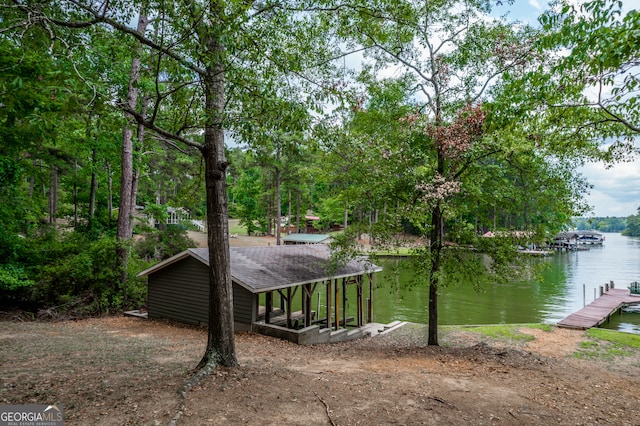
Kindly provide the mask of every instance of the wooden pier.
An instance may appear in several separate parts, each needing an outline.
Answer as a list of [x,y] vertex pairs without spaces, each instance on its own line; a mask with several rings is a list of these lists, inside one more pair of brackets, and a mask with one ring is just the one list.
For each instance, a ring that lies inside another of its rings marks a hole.
[[575,313],[571,314],[556,324],[559,327],[584,330],[598,326],[604,322],[614,313],[618,310],[627,305],[640,304],[640,295],[632,295],[628,289],[618,289],[612,288],[602,294],[596,300]]

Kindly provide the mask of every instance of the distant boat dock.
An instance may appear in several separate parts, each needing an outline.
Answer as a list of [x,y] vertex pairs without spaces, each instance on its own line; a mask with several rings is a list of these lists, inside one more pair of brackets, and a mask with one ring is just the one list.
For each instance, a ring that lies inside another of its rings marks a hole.
[[610,289],[607,283],[605,292],[601,290],[601,295],[591,303],[580,310],[568,316],[556,324],[558,327],[584,330],[601,325],[614,313],[620,309],[629,305],[640,304],[640,294],[631,294],[630,290],[626,289],[615,289],[612,281]]
[[587,249],[588,246],[597,245],[602,245],[605,240],[605,236],[601,233],[597,231],[568,231],[559,233],[554,239],[554,240],[549,247],[558,250],[574,250]]

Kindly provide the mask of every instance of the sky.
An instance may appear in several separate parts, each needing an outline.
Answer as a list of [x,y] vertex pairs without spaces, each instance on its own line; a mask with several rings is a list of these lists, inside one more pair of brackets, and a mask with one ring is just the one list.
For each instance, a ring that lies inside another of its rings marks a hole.
[[594,187],[587,198],[589,204],[594,207],[593,217],[624,217],[637,214],[640,207],[640,158],[636,157],[634,162],[620,163],[607,170],[602,164],[589,164],[582,168],[581,172]]
[[[588,204],[593,207],[593,212],[588,216],[601,217],[624,217],[637,214],[640,206],[640,157],[636,156],[634,162],[620,163],[610,168],[606,168],[602,163],[588,164],[578,170],[593,186],[587,198]],[[506,14],[507,20],[516,20],[533,25],[537,25],[537,17],[543,12],[547,5],[547,0],[515,0],[514,5],[507,5],[508,1],[503,1],[501,6],[496,6],[493,11],[498,17]],[[628,11],[637,6],[637,0],[623,0],[623,9]]]

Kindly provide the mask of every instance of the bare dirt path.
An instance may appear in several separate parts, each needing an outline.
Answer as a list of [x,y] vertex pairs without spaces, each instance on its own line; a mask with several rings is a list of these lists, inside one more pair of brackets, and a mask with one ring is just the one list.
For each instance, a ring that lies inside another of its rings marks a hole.
[[[230,247],[266,246],[276,245],[276,238],[273,236],[250,236],[238,234],[232,234],[229,240]],[[195,242],[197,247],[202,248],[207,247],[207,234],[199,231],[188,231],[188,236]],[[229,219],[229,226],[232,227],[237,225],[238,219]]]
[[[411,324],[384,336],[340,344],[303,347],[259,335],[238,334],[237,345],[240,368],[220,369],[187,395],[184,413],[178,424],[255,425],[341,425],[362,424],[487,425],[492,424],[527,425],[640,425],[640,358],[637,353],[618,358],[582,360],[570,355],[585,338],[581,331],[522,329],[536,337],[534,341],[520,344],[491,341],[476,332],[442,330],[440,347],[426,347],[424,327]],[[69,322],[0,322],[0,403],[63,403],[68,425],[167,424],[175,414],[179,401],[175,391],[186,381],[201,355],[207,339],[203,329],[133,318],[115,317]]]

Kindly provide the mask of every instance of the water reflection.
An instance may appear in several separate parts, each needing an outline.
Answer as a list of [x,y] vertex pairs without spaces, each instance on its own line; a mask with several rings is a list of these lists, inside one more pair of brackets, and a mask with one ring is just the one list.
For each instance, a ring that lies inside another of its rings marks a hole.
[[[479,292],[466,285],[442,288],[439,294],[439,324],[500,324],[538,322],[555,323],[593,301],[599,287],[613,280],[618,288],[625,288],[630,282],[640,280],[640,238],[623,237],[619,234],[606,234],[605,246],[595,246],[585,251],[562,253],[543,259],[532,258],[531,262],[545,262],[548,266],[538,279],[497,284],[483,283]],[[405,259],[388,259],[380,262],[385,271],[378,276],[378,287],[374,299],[375,320],[379,322],[401,320],[427,323],[428,290],[425,284],[416,283],[411,262]],[[640,333],[640,308],[625,311],[621,316],[616,315],[606,327]]]

